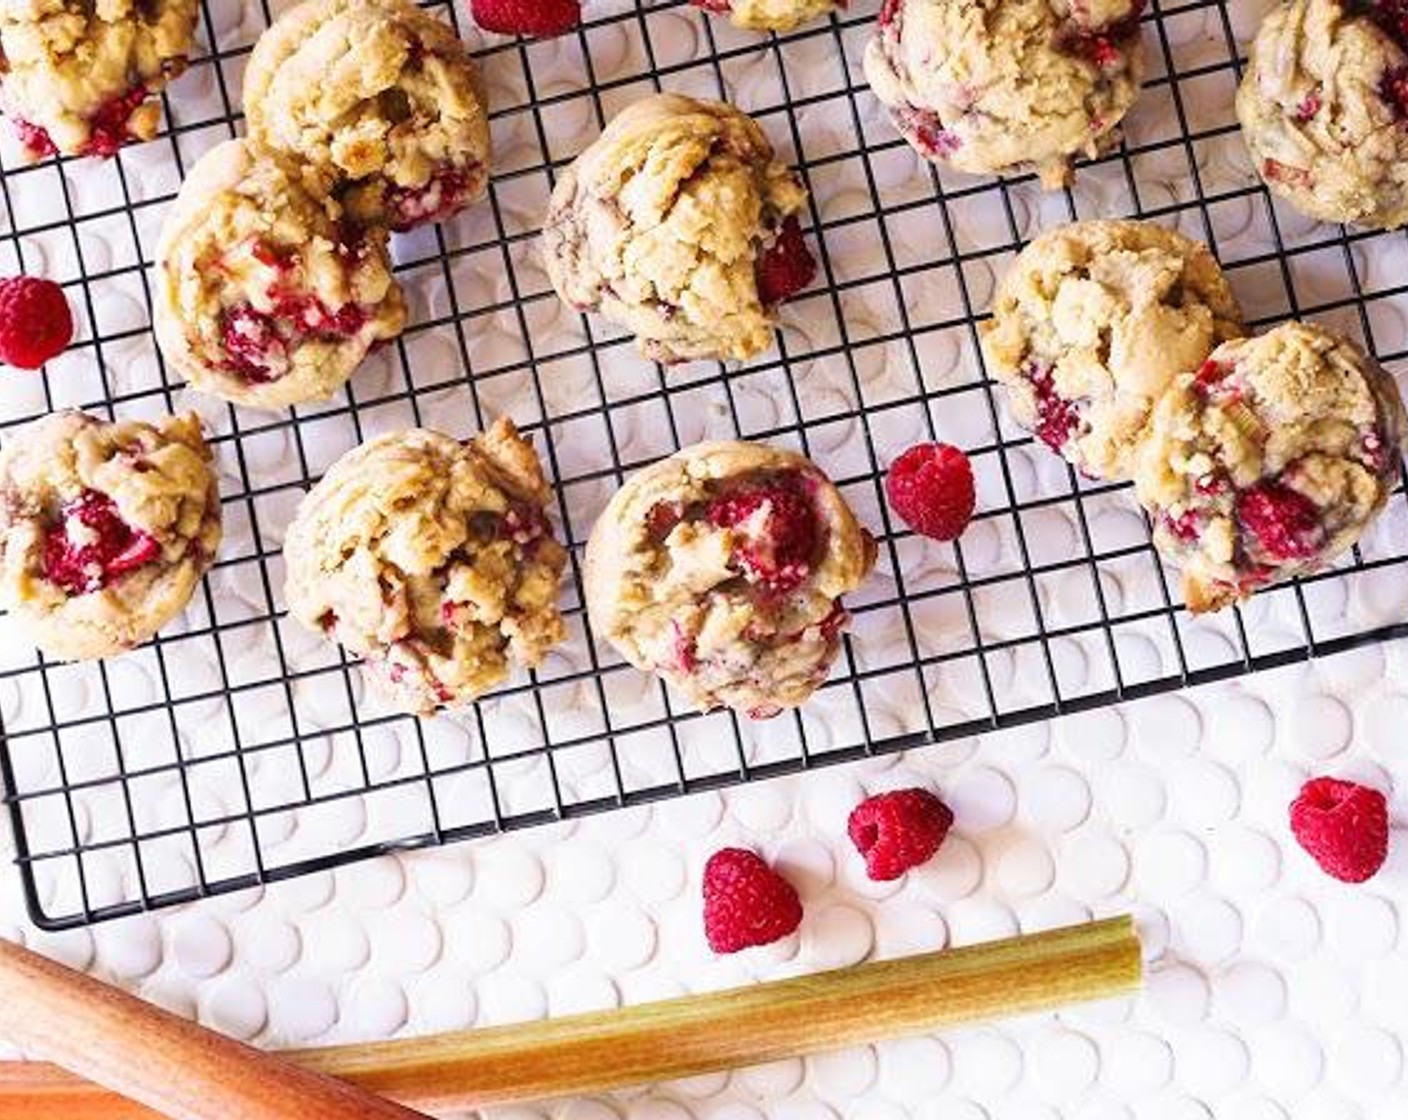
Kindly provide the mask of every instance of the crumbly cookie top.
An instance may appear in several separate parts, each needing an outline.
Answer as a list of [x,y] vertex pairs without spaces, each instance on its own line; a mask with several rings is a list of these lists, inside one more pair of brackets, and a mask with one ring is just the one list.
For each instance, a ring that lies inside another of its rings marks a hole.
[[1219,347],[1199,371],[1180,377],[1156,405],[1140,452],[1135,480],[1139,499],[1153,514],[1160,549],[1185,569],[1185,594],[1194,610],[1214,608],[1243,596],[1262,584],[1321,567],[1351,545],[1383,504],[1397,476],[1405,425],[1403,405],[1394,381],[1356,345],[1319,325],[1289,322],[1261,336],[1230,342]]
[[723,0],[730,12],[731,21],[738,27],[749,30],[765,30],[788,31],[838,8],[838,0]]
[[531,444],[505,419],[466,443],[423,429],[392,433],[370,441],[341,458],[304,501],[286,537],[288,607],[295,617],[365,657],[381,684],[401,707],[422,713],[471,700],[506,678],[512,665],[535,666],[566,633],[556,603],[566,553],[554,538],[544,510],[552,495]]
[[1046,187],[1062,187],[1069,179],[1069,161],[1076,154],[1096,155],[1113,140],[1116,127],[1138,93],[1143,71],[1143,52],[1138,30],[1139,0],[1103,0],[1094,7],[1057,0],[889,0],[881,10],[878,30],[865,55],[865,72],[878,98],[890,108],[901,131],[925,156],[973,173],[1004,173],[1034,166]]
[[488,126],[474,65],[453,29],[405,0],[308,0],[279,19],[258,41],[246,74],[244,102],[252,139],[308,161],[325,173],[329,183],[375,177],[370,193],[359,193],[359,212],[380,209],[391,228],[403,229],[450,214],[483,192],[491,149]]
[[272,408],[326,395],[338,388],[376,340],[395,338],[405,322],[405,304],[391,271],[384,232],[351,224],[335,200],[311,193],[295,163],[237,140],[212,149],[192,170],[165,225],[157,254],[159,274],[158,333],[165,352],[196,385],[238,402]]
[[593,625],[635,665],[660,673],[703,708],[726,705],[760,717],[800,703],[820,684],[835,657],[847,618],[837,599],[860,585],[874,563],[875,547],[832,484],[804,457],[756,443],[700,444],[634,475],[615,497],[593,531],[587,558],[587,590]]
[[757,264],[760,253],[778,234],[785,219],[801,210],[807,195],[796,174],[774,161],[774,151],[757,122],[727,104],[660,94],[635,103],[619,114],[556,184],[545,229],[547,265],[561,298],[580,309],[594,309],[635,333],[646,356],[665,361],[715,357],[745,360],[771,346],[776,315],[760,300]]
[[75,658],[109,655],[146,638],[184,606],[192,587],[213,559],[221,537],[220,506],[210,452],[194,412],[148,423],[134,420],[107,423],[77,411],[56,412],[14,433],[0,454],[0,600],[37,623],[37,639],[54,657]]
[[1060,227],[1039,236],[1018,256],[998,288],[993,319],[983,328],[983,350],[992,374],[1009,385],[1012,410],[1020,423],[1091,476],[1113,480],[1129,477],[1138,438],[1153,401],[1177,374],[1197,369],[1218,343],[1242,334],[1240,308],[1215,258],[1205,246],[1152,223],[1133,221],[1084,221]]
[[31,154],[111,155],[128,141],[151,139],[159,124],[160,104],[148,98],[184,69],[199,8],[196,0],[0,0],[0,99]]
[[1269,185],[1309,214],[1326,221],[1357,222],[1389,228],[1408,223],[1408,44],[1397,26],[1375,19],[1375,7],[1330,0],[1291,0],[1269,14],[1251,47],[1249,65],[1237,98],[1238,113],[1257,168]]

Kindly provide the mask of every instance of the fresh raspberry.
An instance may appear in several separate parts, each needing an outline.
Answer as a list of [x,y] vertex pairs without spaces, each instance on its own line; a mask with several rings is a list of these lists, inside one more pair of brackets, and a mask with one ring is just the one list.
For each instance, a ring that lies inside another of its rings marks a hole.
[[1408,121],[1408,64],[1386,70],[1380,85],[1380,95],[1389,105],[1400,122]]
[[882,794],[868,798],[853,810],[848,821],[848,835],[865,860],[868,877],[876,882],[893,880],[930,859],[940,848],[953,822],[953,813],[937,796],[923,789],[911,788]]
[[715,953],[725,954],[774,942],[796,931],[802,919],[801,901],[795,889],[752,851],[726,847],[710,857],[704,869],[703,887],[705,932],[710,947]]
[[1389,831],[1386,800],[1381,792],[1355,783],[1326,777],[1319,777],[1306,782],[1290,806],[1290,825],[1296,840],[1328,875],[1347,883],[1364,882],[1375,874],[1386,860]]
[[563,34],[577,27],[581,21],[580,0],[469,0],[473,18],[481,29],[493,32],[547,38]]
[[970,461],[961,450],[945,443],[918,444],[908,449],[893,463],[885,479],[885,490],[891,507],[910,528],[923,535],[941,541],[953,540],[961,534],[972,518],[976,502],[974,477]]
[[115,503],[108,495],[89,489],[63,506],[60,512],[61,521],[46,535],[42,558],[42,570],[45,578],[75,596],[100,590],[119,576],[148,564],[160,555],[160,545],[150,534],[134,528],[122,520]]
[[1306,559],[1314,556],[1323,544],[1324,535],[1318,507],[1309,498],[1279,483],[1267,482],[1243,492],[1237,500],[1236,514],[1243,531],[1254,538],[1262,554],[1275,561]]
[[770,307],[784,303],[811,284],[817,274],[817,263],[805,244],[800,227],[795,217],[788,217],[784,221],[775,242],[763,254],[757,265],[757,283],[759,298],[764,305]]
[[61,287],[50,280],[21,276],[0,279],[0,361],[19,368],[35,370],[61,353],[72,340],[74,327],[70,307]]
[[748,575],[773,594],[786,594],[807,578],[819,543],[820,529],[815,508],[797,480],[784,477],[766,484],[743,487],[720,496],[709,505],[706,515],[709,522],[717,526],[744,530],[738,534],[742,539],[735,546],[735,559]]

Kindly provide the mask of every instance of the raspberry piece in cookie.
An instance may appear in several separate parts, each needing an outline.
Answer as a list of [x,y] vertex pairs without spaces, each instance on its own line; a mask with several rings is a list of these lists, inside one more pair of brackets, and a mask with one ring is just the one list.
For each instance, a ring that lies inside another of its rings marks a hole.
[[1197,372],[1178,377],[1154,407],[1136,459],[1135,489],[1154,522],[1154,542],[1166,559],[1182,569],[1184,598],[1193,612],[1223,608],[1269,584],[1323,568],[1353,545],[1384,505],[1398,475],[1406,419],[1397,387],[1387,373],[1354,343],[1313,324],[1287,323],[1261,336],[1222,344]]
[[156,335],[166,359],[197,387],[230,401],[254,407],[276,408],[327,397],[341,387],[375,344],[397,337],[407,315],[402,294],[392,275],[384,232],[351,224],[336,201],[309,193],[293,164],[242,141],[230,141],[213,149],[194,167],[169,215],[157,249]]
[[1347,883],[1363,883],[1379,871],[1387,856],[1389,827],[1386,799],[1381,792],[1356,783],[1320,776],[1305,783],[1290,808],[1291,829],[1298,843],[1328,875]]
[[592,625],[635,667],[658,674],[702,709],[725,706],[759,719],[802,704],[825,679],[840,649],[841,634],[849,620],[839,598],[859,586],[875,562],[875,546],[831,483],[805,457],[756,443],[697,444],[632,476],[612,500],[593,529],[586,556],[586,593]]
[[926,862],[939,850],[953,823],[953,812],[936,796],[925,789],[913,788],[884,793],[866,799],[852,811],[848,820],[848,836],[865,859],[868,878],[876,881],[889,881]]
[[804,916],[797,890],[753,852],[745,849],[727,848],[714,853],[706,864],[703,877],[704,927],[709,946],[716,954],[728,954],[778,941],[794,932]]
[[1287,0],[1268,14],[1249,52],[1249,63],[1235,102],[1252,160],[1271,190],[1314,219],[1389,229],[1408,224],[1408,24],[1403,3],[1390,0]]
[[0,106],[13,123],[24,146],[33,159],[55,154],[110,157],[126,144],[154,138],[160,121],[159,91],[184,70],[199,10],[198,0],[113,0],[99,4],[73,0],[42,0],[38,3],[0,5]]
[[381,436],[344,455],[304,499],[285,539],[289,612],[303,624],[363,657],[373,680],[399,709],[422,714],[466,704],[505,680],[515,667],[535,667],[566,634],[556,601],[567,552],[555,541],[545,511],[552,494],[531,444],[505,419],[463,444],[433,431],[415,429]]
[[1136,447],[1153,402],[1176,375],[1199,366],[1217,344],[1243,334],[1241,311],[1218,263],[1206,246],[1150,222],[1095,220],[1064,225],[1038,236],[1018,255],[998,287],[992,319],[983,325],[982,348],[990,374],[1006,386],[1008,405],[1015,420],[1088,476],[1099,480],[1129,479]]
[[61,353],[71,342],[74,328],[71,310],[62,288],[52,281],[40,278],[21,276],[0,279],[0,361],[22,369],[37,369]]
[[307,0],[280,17],[257,42],[244,78],[244,104],[252,139],[316,170],[328,189],[351,183],[348,205],[358,218],[402,230],[450,217],[480,197],[487,182],[491,142],[477,74],[467,51],[451,27],[406,0]]
[[846,7],[846,0],[689,0],[696,6],[717,14],[727,14],[735,26],[745,30],[774,31],[784,32],[792,30],[807,22]]
[[1013,174],[1034,169],[1047,189],[1067,185],[1075,156],[1097,157],[1118,143],[1118,126],[1139,92],[1144,66],[1138,23],[1141,0],[1101,0],[1097,3],[1072,3],[1060,0],[886,0],[864,59],[866,76],[903,136],[924,158],[975,174]]
[[773,342],[778,306],[812,281],[816,269],[794,218],[805,206],[806,193],[797,174],[774,161],[774,151],[756,122],[727,104],[659,94],[635,103],[620,114],[557,182],[543,233],[549,278],[563,300],[576,309],[594,311],[634,334],[644,355],[664,363],[712,359],[746,360],[766,350]]
[[581,23],[581,0],[470,0],[471,11],[477,25],[484,30],[499,33],[544,38],[565,34]]
[[146,641],[183,609],[213,559],[221,538],[220,504],[209,451],[194,413],[147,423],[132,421],[105,423],[78,411],[58,412],[15,432],[0,455],[0,602],[19,617],[46,655],[63,661],[110,657]]

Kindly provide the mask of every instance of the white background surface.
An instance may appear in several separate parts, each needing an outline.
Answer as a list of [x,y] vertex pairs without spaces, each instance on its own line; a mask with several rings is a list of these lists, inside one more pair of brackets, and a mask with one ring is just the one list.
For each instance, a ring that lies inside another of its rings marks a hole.
[[[891,1117],[1306,1118],[1404,1115],[1408,979],[1398,902],[1408,881],[1408,853],[1397,831],[1388,867],[1366,887],[1346,887],[1324,878],[1289,839],[1286,808],[1305,776],[1329,771],[1390,790],[1408,714],[1408,645],[1396,643],[1268,675],[860,765],[656,805],[441,851],[388,858],[209,903],[57,936],[27,926],[12,870],[5,872],[0,932],[238,1037],[273,1046],[334,1042],[508,1022],[783,976],[1134,910],[1146,938],[1150,983],[1141,1000],[722,1075],[589,1101],[499,1112],[503,1117],[613,1118]],[[807,911],[801,933],[778,946],[722,960],[706,952],[699,917],[698,868],[723,844],[754,845],[799,885]],[[893,885],[870,884],[843,834],[847,812],[869,791],[919,784],[938,790],[957,812],[956,832],[932,864]],[[1373,288],[1401,283],[1402,240],[1296,257],[1287,275],[1301,309],[1359,331],[1358,314],[1344,304],[1348,269]],[[1163,23],[1181,69],[1215,68],[1180,87],[1196,128],[1229,118],[1230,73],[1216,68],[1221,23],[1189,5]],[[1390,580],[1316,584],[1305,596],[1311,618],[1331,631],[1401,619],[1408,596],[1394,571]],[[106,352],[108,384],[130,395],[157,377],[140,294],[99,286],[106,332],[138,332]],[[387,819],[350,798],[317,817],[289,818],[274,844],[315,852],[368,839]],[[1255,259],[1268,245],[1262,202],[1236,197],[1186,232],[1217,236],[1224,259]],[[261,513],[276,534],[298,490],[281,472],[292,452],[280,431],[243,443],[260,482],[278,482]],[[1146,209],[1186,202],[1191,188],[1181,146],[1141,158],[1138,191]],[[1258,653],[1301,641],[1300,602],[1283,591],[1247,611],[1250,643]],[[1031,644],[989,659],[1005,702],[1042,702],[1039,651]],[[1106,688],[1103,637],[1052,646],[1063,689]],[[1123,171],[1109,164],[1082,172],[1074,199],[1082,215],[1133,210]],[[925,335],[925,385],[974,376],[964,330]],[[1250,178],[1234,132],[1196,151],[1205,188],[1234,190]],[[1162,641],[1125,630],[1117,642],[1124,670],[1143,680],[1175,671],[1161,619]],[[837,162],[812,179],[823,221],[843,221],[861,192],[853,168]],[[49,371],[55,404],[100,399],[90,351],[75,351]],[[1287,314],[1280,272],[1252,265],[1233,276],[1252,317]],[[137,199],[173,189],[170,153],[152,144],[122,157]],[[228,566],[211,577],[216,602],[256,617],[265,607],[254,567]],[[883,349],[857,349],[868,404],[904,391],[903,360]],[[650,14],[652,38],[669,60],[689,59],[701,15],[673,10]],[[978,522],[966,539],[970,575],[1011,567],[1011,542],[994,522]],[[1019,448],[1008,456],[1020,498],[1066,484],[1052,456]],[[802,401],[846,407],[847,380],[819,360],[792,369]],[[592,33],[596,74],[641,67],[629,23]],[[826,236],[841,278],[876,266],[867,228],[836,226]],[[1087,573],[1041,587],[1048,625],[1089,615]],[[797,45],[794,95],[827,97],[830,38]],[[1129,120],[1131,141],[1148,144],[1176,129],[1166,85],[1146,96]],[[580,87],[570,43],[533,48],[539,93]],[[1101,572],[1108,608],[1135,611],[1158,584],[1150,570]],[[1192,662],[1212,664],[1235,654],[1235,635],[1225,619],[1182,633]],[[908,308],[954,314],[954,281],[941,270],[910,275]],[[814,107],[801,115],[809,160],[845,147],[846,121]],[[24,239],[29,268],[69,278],[74,250],[67,233]],[[735,380],[735,402],[750,429],[783,424],[766,384]],[[1066,217],[1063,200],[1018,187],[1010,195],[1024,233]],[[750,68],[746,54],[728,73],[740,104],[776,103],[771,66]],[[100,681],[79,670],[50,676],[62,715],[102,700]],[[474,321],[473,359],[512,361],[514,323]],[[861,666],[884,665],[899,644],[872,611],[854,641]],[[571,154],[594,128],[585,102],[565,101],[547,122]],[[88,271],[125,268],[121,237],[92,228],[79,241]],[[952,673],[933,682],[934,696],[963,717],[987,711],[971,682]],[[897,407],[875,421],[882,454],[924,435],[918,418]],[[1009,235],[980,208],[953,207],[965,250]],[[197,119],[219,97],[208,68],[186,75],[176,110]],[[993,440],[985,415],[948,407],[941,432],[972,447]],[[263,24],[236,2],[211,5],[217,33],[250,42]],[[137,655],[110,670],[124,703],[154,688],[151,663]],[[40,224],[55,195],[38,176],[14,193],[16,221]],[[923,722],[904,693],[874,697],[872,714],[888,732]],[[904,150],[891,143],[875,170],[896,198],[918,180]],[[3,680],[0,702],[11,730],[34,723],[39,697]],[[454,349],[428,333],[409,345],[417,375],[455,365]],[[1054,557],[1077,544],[1069,515],[1051,510],[1033,540]],[[1380,351],[1402,348],[1406,320],[1391,298],[1371,318]],[[509,806],[541,803],[542,770],[500,773]],[[900,555],[910,585],[954,577],[948,555]],[[504,187],[499,198],[512,228],[534,229],[542,199]],[[336,724],[341,695],[320,686],[298,693],[301,716]],[[499,272],[457,275],[467,306],[505,298]],[[930,252],[931,214],[918,210],[900,236],[907,263]],[[859,296],[844,309],[857,338],[887,329],[886,313]],[[361,399],[397,389],[399,374],[383,356],[357,377]],[[439,270],[409,283],[418,316],[445,310]],[[429,416],[458,431],[469,410],[451,392],[421,400]],[[503,162],[529,162],[517,117],[495,125]],[[822,462],[846,475],[851,435],[817,436]],[[988,297],[996,260],[967,261],[963,281],[980,303]],[[680,404],[686,438],[713,434],[719,411]],[[34,382],[8,381],[5,419],[39,406]],[[67,184],[84,207],[107,173],[71,164]],[[233,667],[251,680],[270,673],[268,652],[253,638]],[[200,688],[211,669],[191,642],[170,659]],[[568,470],[593,464],[590,443],[554,433]],[[618,428],[632,456],[649,458],[654,422]],[[120,870],[93,864],[99,900],[132,889]],[[488,73],[497,97],[523,96],[506,55]],[[920,642],[954,641],[942,608],[920,619]],[[1091,521],[1141,531],[1122,496]],[[38,787],[53,781],[53,760],[36,750],[21,769]],[[396,408],[363,409],[368,434],[408,421]],[[484,404],[519,414],[520,399],[483,384]],[[179,886],[191,868],[154,852],[152,865]],[[1011,637],[997,604],[984,604],[987,638]],[[1379,548],[1402,550],[1403,519],[1383,521]],[[324,742],[320,764],[336,774],[351,744]],[[223,770],[194,792],[218,805],[230,786]],[[894,138],[861,91],[871,141]],[[1282,235],[1297,245],[1315,231],[1280,213]],[[1234,23],[1245,34],[1264,4],[1235,4]],[[561,369],[546,386],[570,400],[580,387]],[[391,736],[372,761],[394,768],[402,746]],[[845,37],[852,81],[866,26]],[[0,648],[6,666],[30,653],[7,634]],[[248,526],[232,524],[228,552],[249,550]],[[132,734],[123,748],[158,753],[158,739]],[[711,724],[696,722],[693,749],[707,756]],[[64,745],[69,760],[100,757],[75,738]],[[82,807],[82,827],[101,827],[102,805]],[[800,305],[791,328],[803,337],[816,325]],[[163,820],[157,789],[139,809]],[[137,223],[154,231],[160,209],[144,208]],[[228,425],[207,400],[179,398]],[[240,712],[276,720],[246,696]],[[641,91],[613,89],[607,109]],[[581,329],[573,315],[543,331]],[[716,23],[724,48],[743,42]]]

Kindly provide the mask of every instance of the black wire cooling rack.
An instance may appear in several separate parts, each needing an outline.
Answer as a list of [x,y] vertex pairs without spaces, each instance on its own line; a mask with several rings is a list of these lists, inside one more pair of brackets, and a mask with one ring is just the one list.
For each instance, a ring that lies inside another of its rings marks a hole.
[[[233,410],[187,394],[164,370],[149,334],[149,262],[164,208],[199,152],[237,132],[239,72],[270,12],[232,0],[208,0],[202,24],[208,51],[166,96],[167,132],[113,161],[5,162],[0,267],[62,279],[82,321],[82,341],[38,379],[13,372],[0,392],[0,432],[66,404],[124,417],[198,405],[213,432],[221,467],[227,539],[218,563],[186,616],[146,648],[104,665],[44,663],[14,629],[0,641],[0,766],[29,913],[45,929],[74,926],[253,886],[400,849],[434,845],[947,740],[1204,682],[1408,633],[1408,509],[1400,490],[1378,527],[1339,568],[1208,620],[1187,615],[1126,492],[1083,481],[1009,425],[982,369],[975,334],[1001,267],[1038,229],[1078,217],[1137,215],[1176,226],[1217,250],[1254,324],[1313,315],[1362,337],[1392,369],[1408,354],[1408,242],[1309,223],[1270,200],[1250,172],[1231,107],[1244,43],[1266,3],[1154,3],[1143,24],[1152,72],[1117,153],[1081,168],[1074,189],[1043,196],[1032,179],[978,180],[922,166],[897,137],[866,87],[859,60],[873,27],[875,0],[783,37],[749,36],[680,3],[587,0],[587,24],[556,43],[487,42],[462,24],[489,78],[499,164],[488,200],[454,222],[397,243],[398,268],[413,305],[413,325],[330,405],[278,416]],[[419,722],[378,707],[353,664],[285,619],[280,536],[299,497],[340,451],[379,431],[425,422],[463,436],[505,411],[533,436],[558,484],[557,516],[573,555],[565,595],[571,638],[547,665],[458,716]],[[882,542],[880,572],[851,603],[856,623],[831,683],[803,710],[763,724],[690,712],[592,638],[579,601],[580,554],[593,517],[628,471],[706,435],[776,440],[808,451],[829,471]],[[754,114],[808,181],[821,278],[789,311],[777,352],[737,370],[704,365],[666,371],[640,361],[625,340],[561,308],[533,255],[551,181],[617,108],[655,88],[730,99]],[[956,547],[917,540],[890,519],[879,492],[883,468],[907,443],[931,437],[963,443],[979,470],[981,515]]]

